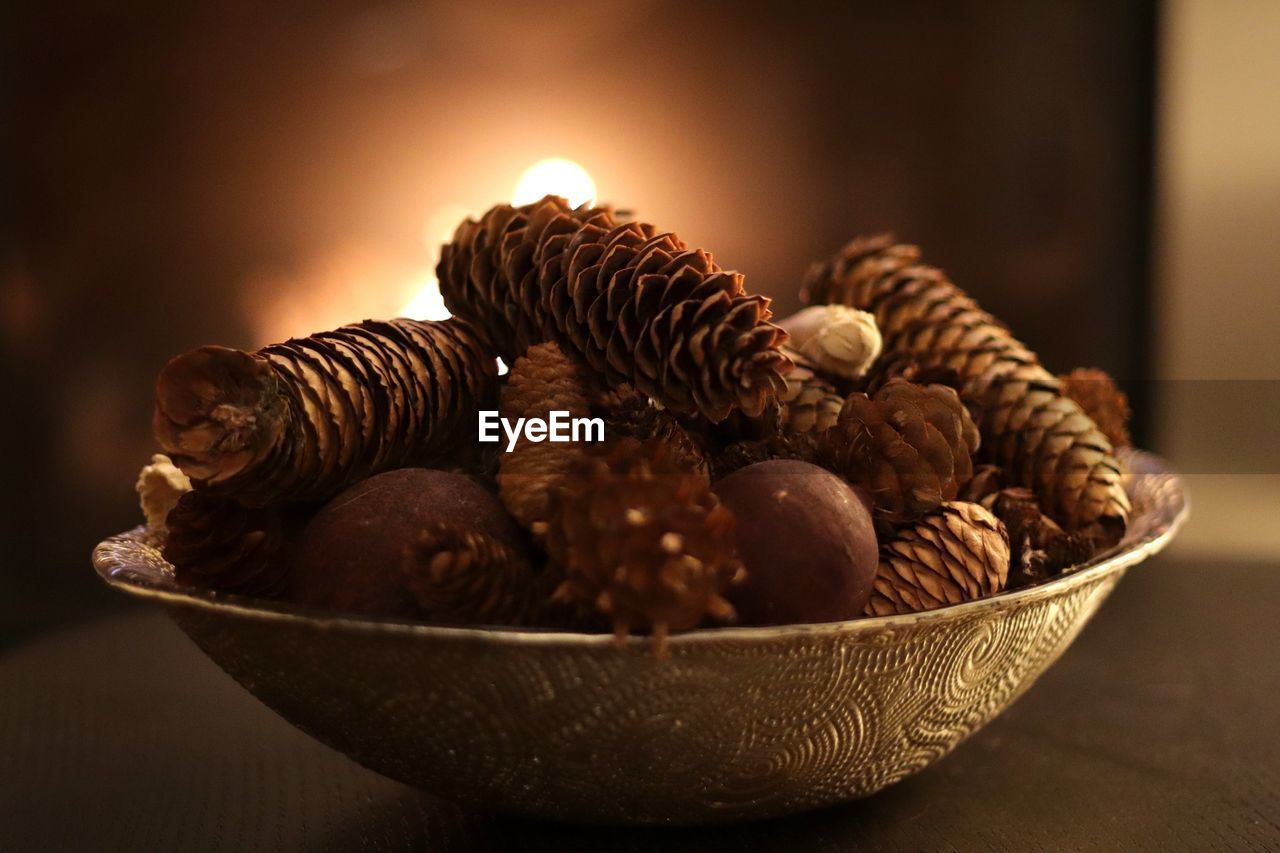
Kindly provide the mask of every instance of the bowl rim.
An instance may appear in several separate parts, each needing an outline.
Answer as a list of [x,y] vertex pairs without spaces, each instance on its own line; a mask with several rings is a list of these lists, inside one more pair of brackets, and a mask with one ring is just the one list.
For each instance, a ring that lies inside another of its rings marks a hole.
[[[158,574],[165,566],[171,578],[172,569],[149,539],[149,530],[144,524],[101,541],[93,550],[92,561],[96,573],[107,585],[133,597],[154,601],[171,608],[193,609],[238,618],[306,625],[319,628],[523,646],[617,646],[618,640],[611,634],[497,626],[445,626],[388,617],[345,614],[281,601],[270,601],[204,589],[179,587]],[[1132,477],[1155,476],[1170,483],[1158,493],[1160,498],[1135,518],[1154,517],[1156,522],[1142,535],[1048,581],[987,597],[916,613],[861,617],[843,621],[762,626],[729,626],[700,628],[669,635],[667,645],[672,651],[709,642],[752,641],[832,634],[880,634],[933,622],[949,621],[980,611],[996,612],[1020,607],[1057,596],[1134,565],[1163,550],[1186,521],[1191,509],[1184,482],[1161,458],[1149,452],[1133,450],[1125,455]],[[648,636],[628,636],[625,644],[648,647]]]

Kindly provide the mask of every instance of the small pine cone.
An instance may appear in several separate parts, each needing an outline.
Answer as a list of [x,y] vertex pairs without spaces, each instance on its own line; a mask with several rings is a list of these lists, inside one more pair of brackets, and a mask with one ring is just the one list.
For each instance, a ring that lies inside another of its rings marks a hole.
[[176,580],[180,584],[263,598],[276,598],[283,590],[288,568],[288,547],[279,513],[270,509],[248,508],[231,499],[199,491],[189,491],[182,495],[167,518],[168,535],[163,548],[163,557],[174,566]]
[[465,221],[442,251],[437,271],[446,305],[459,316],[475,321],[501,356],[509,360],[538,341],[553,340],[580,357],[613,388],[627,383],[678,415],[698,412],[716,422],[737,408],[754,416],[783,390],[783,377],[792,365],[779,350],[787,335],[770,321],[769,299],[745,293],[741,274],[722,270],[702,250],[691,250],[675,236],[642,223],[621,223],[605,208],[572,208],[562,199],[550,195],[536,203],[516,208],[504,205],[491,209],[478,221]]
[[776,459],[796,460],[814,463],[819,459],[818,438],[813,432],[805,433],[779,434],[766,439],[741,441],[731,444],[715,456],[712,468],[713,479],[718,480],[740,469],[756,463]]
[[821,377],[809,363],[798,357],[793,357],[796,366],[786,378],[786,389],[777,402],[783,407],[779,424],[783,433],[822,433],[835,424],[844,405],[844,398],[829,381]]
[[893,527],[931,511],[944,502],[954,499],[973,474],[972,457],[980,442],[977,429],[955,391],[943,385],[919,386],[899,379],[885,384],[872,398],[858,392],[848,397],[837,424],[819,437],[819,448],[829,467],[851,483],[866,488],[872,498],[879,523]]
[[734,412],[725,420],[711,429],[715,444],[726,445],[744,441],[759,441],[785,435],[809,434],[818,435],[834,425],[844,404],[845,398],[827,378],[821,376],[806,360],[784,346],[782,350],[793,361],[794,367],[785,378],[786,387],[776,400],[771,401],[759,416],[750,417],[741,412]]
[[958,499],[962,501],[977,503],[982,503],[984,499],[1004,488],[1004,472],[997,466],[988,463],[975,466],[973,475],[961,490]]
[[1131,440],[1128,428],[1131,412],[1128,398],[1105,371],[1093,368],[1079,368],[1059,377],[1065,395],[1076,402],[1114,446],[1120,448],[1131,446]]
[[[532,417],[546,418],[551,411],[567,411],[570,417],[588,417],[591,407],[591,375],[584,365],[567,355],[554,343],[544,343],[530,348],[526,354],[516,359],[501,395],[501,416],[510,420]],[[497,479],[500,497],[509,512],[526,528],[537,532],[549,517],[552,498],[561,481],[580,461],[585,450],[582,444],[544,441],[535,443],[520,439],[511,452],[500,455]]]
[[990,494],[980,502],[1006,526],[1011,550],[1009,588],[1020,587],[1049,579],[1072,567],[1088,561],[1097,550],[1097,544],[1084,534],[1066,532],[1050,518],[1043,514],[1033,493],[1024,488],[1008,488]]
[[644,395],[632,392],[617,395],[607,409],[606,430],[610,439],[630,437],[643,441],[653,439],[664,443],[673,464],[685,471],[694,472],[706,477],[710,475],[710,461],[704,446],[669,412],[657,407]]
[[580,603],[610,616],[619,638],[634,630],[651,630],[658,653],[662,653],[668,633],[696,627],[708,616],[724,622],[735,618],[732,606],[721,596],[728,586],[741,580],[744,571],[734,552],[732,514],[720,504],[704,478],[683,470],[669,459],[664,443],[622,439],[607,453],[593,454],[564,486],[546,540],[551,561],[562,568],[566,577],[555,598]]
[[527,556],[492,537],[449,522],[437,522],[424,529],[406,549],[404,567],[405,583],[429,620],[444,624],[478,624],[520,626],[537,624],[542,610],[558,582],[549,572],[536,570]]
[[1039,364],[1037,356],[936,268],[922,264],[918,248],[894,243],[890,235],[854,240],[834,258],[811,268],[802,293],[808,302],[842,304],[872,312],[885,342],[878,373],[942,369],[955,371],[963,381],[962,397],[975,413],[983,436],[984,459],[1005,467],[1012,481],[1034,490],[1043,508],[1070,530],[1087,530],[1091,536],[1120,537],[1130,510],[1121,468],[1110,442],[1074,401],[1064,395],[1059,381]]
[[492,406],[498,388],[495,359],[483,350],[469,323],[456,319],[433,323],[401,319],[383,322],[369,321],[270,346],[253,353],[220,347],[202,347],[175,358],[162,370],[157,383],[154,429],[157,441],[198,487],[253,506],[326,499],[348,485],[384,470],[449,460],[474,441],[476,410]]
[[1010,547],[1003,524],[987,510],[975,503],[949,502],[903,529],[882,547],[880,563],[865,614],[869,616],[910,613],[973,600],[998,593],[1006,587],[1010,564]]

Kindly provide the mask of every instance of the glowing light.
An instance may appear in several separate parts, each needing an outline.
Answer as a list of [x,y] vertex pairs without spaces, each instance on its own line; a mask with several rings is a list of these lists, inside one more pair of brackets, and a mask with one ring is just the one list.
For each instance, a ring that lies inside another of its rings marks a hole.
[[399,312],[399,316],[405,317],[417,320],[441,320],[449,318],[451,314],[445,305],[438,284],[434,274],[428,273],[414,295],[404,305]]
[[575,206],[596,200],[597,188],[590,174],[580,164],[564,158],[550,158],[535,163],[522,174],[513,192],[513,204],[520,205],[534,202],[549,194],[559,195]]

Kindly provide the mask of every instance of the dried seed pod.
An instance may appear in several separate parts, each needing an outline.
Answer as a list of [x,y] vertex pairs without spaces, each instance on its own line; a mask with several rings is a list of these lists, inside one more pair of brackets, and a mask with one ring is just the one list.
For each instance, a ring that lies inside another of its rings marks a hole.
[[263,348],[255,354],[221,347],[201,347],[176,358],[164,368],[157,383],[154,429],[158,442],[200,489],[233,496],[245,505],[260,506],[288,501],[321,500],[374,473],[409,465],[451,460],[474,442],[476,410],[494,405],[497,389],[496,365],[466,321],[453,318],[439,323],[404,319],[365,322]]
[[882,350],[883,342],[874,318],[870,313],[838,304],[812,305],[780,321],[778,325],[789,333],[789,347],[818,371],[843,379],[856,380],[864,377]]
[[1010,562],[1009,544],[1003,524],[987,510],[975,503],[949,502],[900,530],[883,546],[873,592],[864,613],[869,616],[917,612],[973,600],[1000,592],[1007,584]]
[[148,465],[141,470],[135,486],[150,533],[162,541],[167,534],[167,517],[183,494],[192,490],[190,479],[163,454],[155,454]]
[[728,585],[740,581],[743,570],[733,551],[733,517],[719,502],[703,477],[687,472],[671,461],[662,442],[641,442],[630,438],[618,441],[607,453],[591,454],[576,473],[565,481],[547,536],[547,549],[552,561],[564,570],[565,580],[556,593],[556,598],[593,607],[611,618],[616,635],[624,636],[632,630],[650,630],[660,654],[669,632],[693,628],[709,617],[723,622],[734,618],[733,609],[722,595]]
[[612,387],[628,384],[675,413],[698,412],[717,422],[736,408],[755,416],[781,391],[790,362],[779,350],[787,335],[770,321],[769,299],[745,293],[741,274],[721,270],[704,251],[689,249],[679,238],[642,223],[621,223],[605,208],[571,208],[565,200],[552,196],[522,207],[496,206],[478,221],[466,220],[443,249],[437,271],[446,305],[456,314],[476,321],[493,347],[508,361],[538,341],[553,340],[582,359]]
[[425,527],[406,548],[404,567],[405,583],[429,620],[446,624],[481,624],[518,626],[538,624],[541,611],[559,581],[552,573],[536,569],[527,555],[491,536],[453,522],[437,521]]
[[872,312],[884,338],[884,352],[876,371],[890,373],[910,367],[925,370],[943,368],[955,371],[963,381],[963,397],[979,419],[985,459],[1005,467],[1012,481],[1034,490],[1043,508],[1070,530],[1089,530],[1090,535],[1119,539],[1131,508],[1122,481],[1122,469],[1107,438],[1075,402],[1064,396],[1059,381],[1040,365],[1035,355],[936,268],[923,265],[917,247],[895,244],[890,235],[854,240],[832,259],[810,269],[803,292],[808,302],[842,304]]
[[830,468],[870,493],[879,523],[893,526],[935,509],[941,503],[954,499],[972,475],[972,455],[979,446],[978,431],[954,389],[939,385],[920,386],[895,378],[870,397],[859,392],[849,396],[836,425],[819,437],[819,449]]
[[1011,551],[1009,587],[1019,587],[1049,579],[1071,567],[1087,562],[1097,550],[1097,544],[1084,534],[1066,532],[1050,518],[1042,513],[1034,494],[1025,488],[1008,488],[991,493],[982,500],[982,505],[993,513],[1006,527]]
[[198,491],[189,491],[181,496],[167,518],[168,533],[163,549],[163,557],[174,566],[176,580],[181,584],[264,598],[278,597],[283,590],[288,570],[288,548],[280,516],[275,510],[248,508],[231,499]]
[[1106,372],[1096,368],[1079,368],[1059,377],[1064,394],[1076,402],[1115,447],[1128,447],[1132,444],[1128,429],[1131,411],[1127,396]]

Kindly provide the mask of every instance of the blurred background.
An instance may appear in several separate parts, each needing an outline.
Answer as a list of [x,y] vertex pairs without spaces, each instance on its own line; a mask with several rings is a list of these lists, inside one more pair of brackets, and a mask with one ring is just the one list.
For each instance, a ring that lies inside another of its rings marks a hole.
[[[92,578],[88,556],[95,541],[139,522],[132,482],[153,449],[149,431],[151,383],[168,356],[207,342],[248,348],[368,317],[438,312],[432,270],[438,246],[461,217],[535,188],[565,188],[631,209],[747,274],[747,288],[773,296],[779,315],[793,311],[803,270],[857,233],[888,229],[915,243],[1059,370],[1096,365],[1114,373],[1134,398],[1139,441],[1171,456],[1191,477],[1197,517],[1176,548],[1274,562],[1280,543],[1271,515],[1280,507],[1280,453],[1276,448],[1280,243],[1280,5],[1261,0],[1096,3],[1072,0],[795,4],[645,0],[508,4],[407,2],[155,4],[90,2],[6,4],[0,24],[0,382],[0,644],[118,604]],[[572,161],[531,174],[526,170],[550,157]]]

